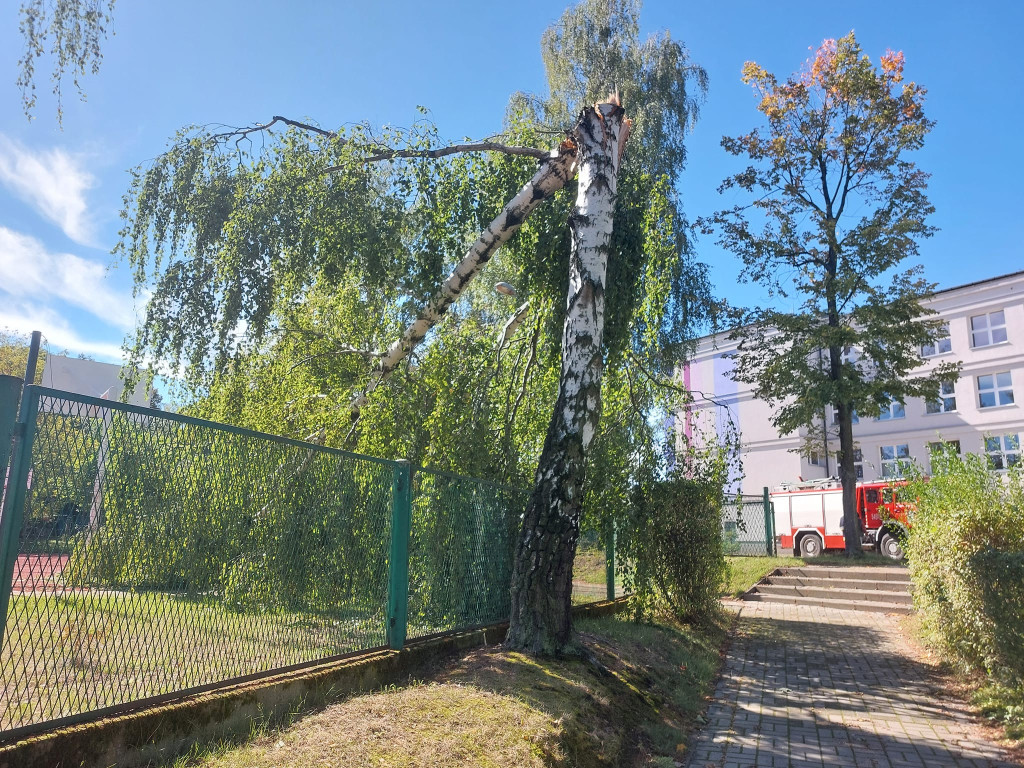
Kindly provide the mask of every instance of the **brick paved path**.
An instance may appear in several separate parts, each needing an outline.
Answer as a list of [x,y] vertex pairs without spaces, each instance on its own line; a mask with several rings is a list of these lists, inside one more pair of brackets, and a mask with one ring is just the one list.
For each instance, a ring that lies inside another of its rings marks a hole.
[[831,766],[878,768],[1009,766],[1002,751],[982,738],[958,702],[946,699],[932,667],[913,658],[901,639],[896,616],[771,603],[743,603],[729,652],[705,725],[690,753],[689,768],[797,768]]

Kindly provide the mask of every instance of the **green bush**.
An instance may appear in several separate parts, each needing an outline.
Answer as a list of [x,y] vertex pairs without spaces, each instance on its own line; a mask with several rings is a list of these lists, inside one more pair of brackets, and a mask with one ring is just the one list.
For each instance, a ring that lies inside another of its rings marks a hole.
[[984,670],[994,680],[1024,685],[1024,537],[1024,479],[1019,465],[1007,473],[990,472],[986,457],[975,455],[959,456],[951,452],[934,457],[931,479],[918,478],[911,483],[910,498],[917,498],[907,545],[907,558],[915,588],[914,599],[927,637],[941,648],[945,656],[963,670]]
[[726,575],[727,567],[724,555],[721,520],[723,486],[718,478],[676,476],[636,488],[631,503],[629,530],[619,537],[621,558],[631,564],[625,584],[633,591],[637,615],[642,615],[658,607],[666,607],[682,620],[701,620],[718,611],[720,587]]

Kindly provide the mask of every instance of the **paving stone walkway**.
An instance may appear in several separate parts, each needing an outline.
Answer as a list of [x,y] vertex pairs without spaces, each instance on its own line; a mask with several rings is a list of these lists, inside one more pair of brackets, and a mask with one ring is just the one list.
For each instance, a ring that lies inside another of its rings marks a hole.
[[960,703],[945,696],[933,667],[914,658],[899,630],[898,616],[773,603],[743,603],[723,671],[705,725],[690,753],[688,768],[803,768],[846,765],[855,768],[911,768],[915,766],[969,768],[1012,766],[1001,749],[984,739]]

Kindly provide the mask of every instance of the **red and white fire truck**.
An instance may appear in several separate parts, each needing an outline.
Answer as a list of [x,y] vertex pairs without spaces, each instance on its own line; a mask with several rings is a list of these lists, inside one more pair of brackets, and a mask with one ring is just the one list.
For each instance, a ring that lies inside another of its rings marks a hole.
[[[843,514],[842,489],[840,481],[834,478],[824,480],[783,484],[769,494],[774,510],[775,531],[779,549],[792,549],[794,556],[814,557],[826,550],[846,548],[842,524]],[[883,482],[859,483],[856,488],[856,507],[862,534],[862,545],[896,560],[903,559],[902,541],[908,528],[906,504],[900,502],[898,497],[899,489],[906,484],[898,481],[893,483]]]

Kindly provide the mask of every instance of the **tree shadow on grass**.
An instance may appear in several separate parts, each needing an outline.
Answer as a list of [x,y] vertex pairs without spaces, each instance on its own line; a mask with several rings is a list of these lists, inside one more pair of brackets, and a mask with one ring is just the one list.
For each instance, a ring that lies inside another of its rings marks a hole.
[[693,729],[719,665],[721,644],[725,635],[723,619],[698,628],[677,624],[639,624],[617,617],[579,621],[575,652],[560,658],[537,658],[495,647],[476,650],[449,663],[436,679],[468,685],[517,699],[549,716],[556,724],[544,749],[545,764],[552,766],[595,766],[646,765],[655,755],[681,757],[680,749]]

